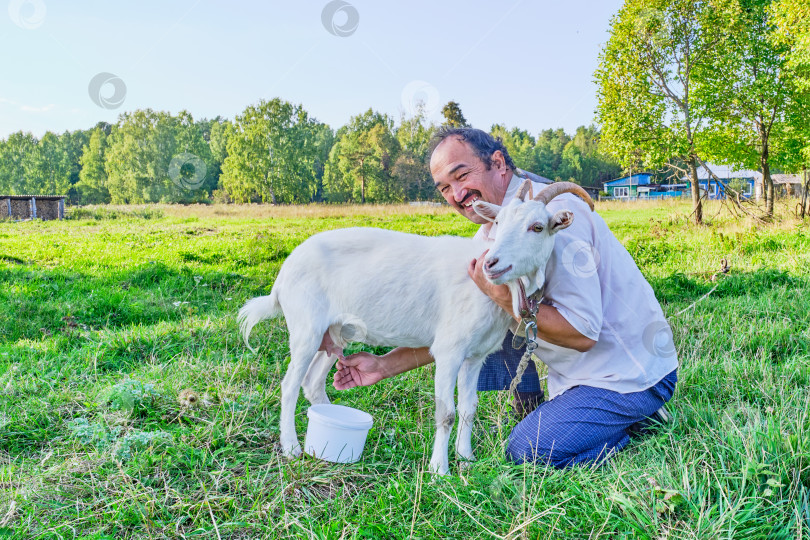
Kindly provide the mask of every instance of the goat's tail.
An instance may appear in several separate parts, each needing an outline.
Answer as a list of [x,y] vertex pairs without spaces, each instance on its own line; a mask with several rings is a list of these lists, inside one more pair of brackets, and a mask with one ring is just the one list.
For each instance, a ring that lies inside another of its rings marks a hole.
[[249,337],[253,327],[261,321],[275,316],[282,312],[278,301],[276,288],[274,287],[270,295],[257,297],[250,300],[239,310],[237,318],[244,341],[247,346],[251,351],[256,352],[251,346],[249,342]]

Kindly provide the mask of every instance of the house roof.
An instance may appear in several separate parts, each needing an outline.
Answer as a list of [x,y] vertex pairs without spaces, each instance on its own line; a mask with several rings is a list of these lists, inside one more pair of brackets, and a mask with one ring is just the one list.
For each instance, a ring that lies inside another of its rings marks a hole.
[[[652,173],[635,173],[631,175],[608,181],[603,183],[605,187],[609,186],[618,187],[616,186],[645,185],[649,184],[649,179],[652,175]],[[643,178],[645,182],[639,182]]]
[[802,176],[797,174],[772,174],[771,177],[774,184],[802,184],[803,180]]
[[61,195],[0,195],[0,200],[4,200],[8,199],[15,200],[29,200],[33,198],[40,200],[58,200],[67,198],[67,196]]
[[[732,167],[707,163],[707,165],[716,176],[721,179],[726,180],[737,178],[743,179],[748,178],[758,180],[762,176],[759,171],[740,169],[736,169]],[[714,179],[702,165],[697,168],[698,181],[705,181]],[[685,175],[679,180],[684,181],[689,181],[688,175]]]

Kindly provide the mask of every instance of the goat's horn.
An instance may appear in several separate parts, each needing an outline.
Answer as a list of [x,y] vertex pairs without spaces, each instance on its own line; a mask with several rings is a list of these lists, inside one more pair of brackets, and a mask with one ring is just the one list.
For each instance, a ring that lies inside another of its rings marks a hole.
[[530,179],[525,179],[521,185],[515,197],[521,200],[525,200],[528,192],[529,198],[533,198],[532,195],[532,183]]
[[533,200],[547,204],[555,197],[564,193],[572,193],[578,196],[589,205],[592,211],[594,210],[594,202],[585,190],[580,186],[572,182],[557,182],[550,185],[542,190]]

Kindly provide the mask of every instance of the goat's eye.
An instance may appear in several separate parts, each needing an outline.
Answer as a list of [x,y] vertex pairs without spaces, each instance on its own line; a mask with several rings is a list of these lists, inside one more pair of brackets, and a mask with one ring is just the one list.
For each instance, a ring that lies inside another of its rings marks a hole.
[[542,225],[538,223],[534,223],[530,228],[531,231],[539,233],[543,231],[543,229],[544,229]]

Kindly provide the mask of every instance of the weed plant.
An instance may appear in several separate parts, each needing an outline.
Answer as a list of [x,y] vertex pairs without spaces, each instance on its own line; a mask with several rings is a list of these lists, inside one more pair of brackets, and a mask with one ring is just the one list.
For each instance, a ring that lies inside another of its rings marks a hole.
[[[451,460],[452,475],[439,478],[426,472],[434,433],[432,365],[370,387],[341,392],[326,388],[331,400],[368,411],[375,417],[362,460],[355,464],[335,465],[308,458],[282,460],[278,450],[279,384],[289,357],[284,320],[267,321],[254,330],[255,356],[240,342],[234,314],[247,298],[268,293],[282,261],[306,237],[321,230],[362,225],[426,234],[472,235],[476,227],[445,208],[203,206],[88,209],[63,222],[0,223],[0,537],[42,538],[807,538],[810,533],[810,229],[792,218],[770,226],[730,220],[709,204],[709,226],[690,226],[685,204],[604,204],[597,207],[648,278],[672,324],[680,358],[679,383],[670,408],[676,421],[637,439],[602,467],[564,470],[506,462],[503,449],[513,421],[503,393],[482,393],[474,440],[478,461],[465,470]],[[301,398],[297,417],[299,434],[304,434],[306,401]],[[730,272],[717,275],[725,258]]]

